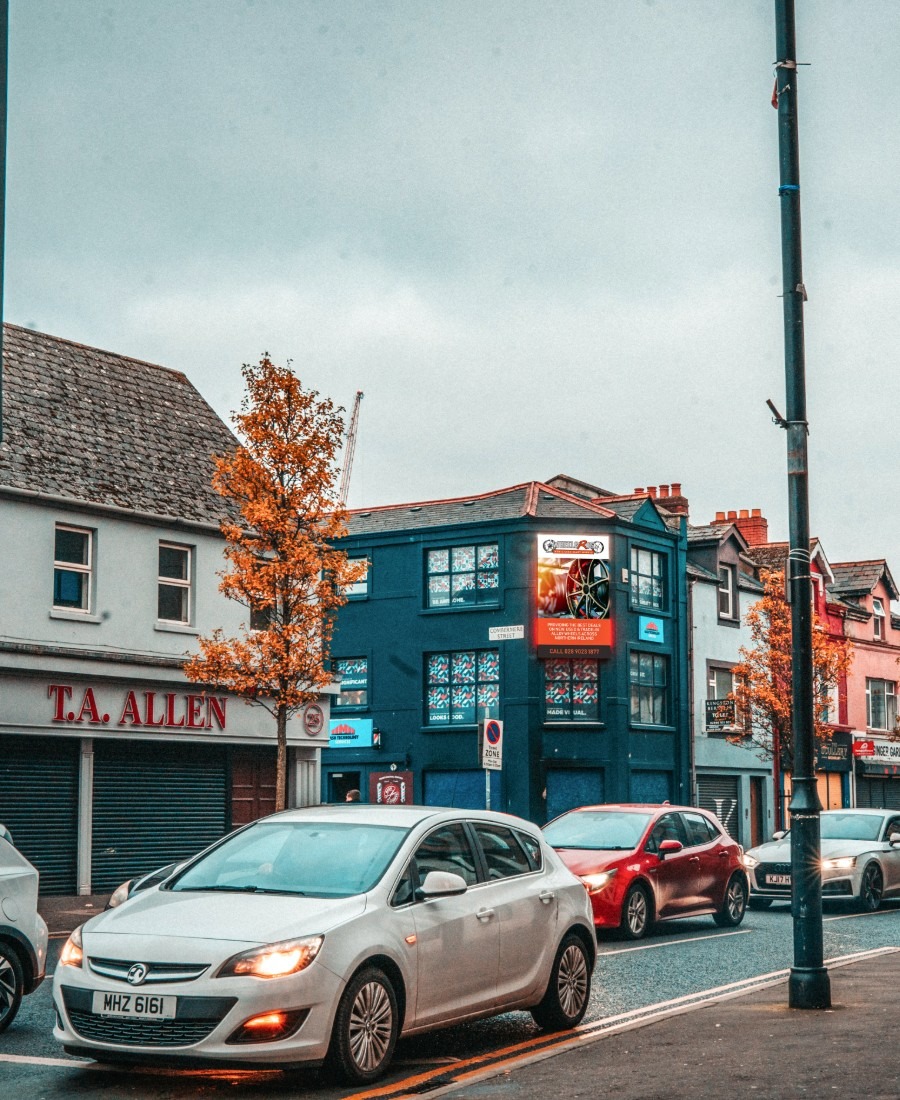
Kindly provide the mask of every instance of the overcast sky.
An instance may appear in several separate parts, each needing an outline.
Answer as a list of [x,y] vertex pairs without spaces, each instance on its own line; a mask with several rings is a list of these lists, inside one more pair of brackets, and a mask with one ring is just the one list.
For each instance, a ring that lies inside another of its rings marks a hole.
[[[615,491],[680,481],[698,525],[720,510],[761,507],[773,539],[788,536],[785,434],[770,421],[766,398],[785,411],[776,112],[771,107],[775,37],[773,0],[330,0],[11,0],[5,318],[13,323],[183,370],[223,418],[241,403],[241,365],[265,352],[293,363],[303,383],[350,409],[356,390],[364,391],[349,503],[354,507],[468,494],[565,473]],[[900,510],[897,499],[900,195],[897,124],[900,101],[900,5],[894,0],[798,0],[800,142],[812,529],[832,561],[886,557],[900,582]]]

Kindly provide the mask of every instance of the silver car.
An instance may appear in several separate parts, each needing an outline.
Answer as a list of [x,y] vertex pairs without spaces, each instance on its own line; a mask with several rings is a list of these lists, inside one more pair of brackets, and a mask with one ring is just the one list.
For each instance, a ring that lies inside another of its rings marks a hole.
[[59,1020],[53,1033],[67,1051],[105,1061],[200,1062],[279,1067],[325,1062],[346,1080],[360,1084],[376,1079],[388,1066],[398,1037],[515,1009],[526,1009],[546,1029],[572,1028],[581,1021],[588,1003],[596,949],[588,894],[530,822],[504,814],[419,807],[365,807],[358,805],[289,810],[248,825],[205,851],[167,879],[88,921],[68,939],[54,977],[54,998]]
[[13,1021],[19,1009],[23,995],[33,992],[42,983],[45,973],[48,933],[47,926],[37,909],[39,875],[36,869],[12,844],[8,831],[4,829],[0,841],[0,1033],[7,1029]]
[[[877,911],[883,898],[900,896],[900,810],[872,809],[832,809],[820,814],[822,889],[823,898],[856,899],[864,911]],[[791,896],[791,836],[789,831],[776,833],[772,841],[748,850],[743,857],[750,883],[749,907],[757,909],[767,907],[775,900],[789,900]]]

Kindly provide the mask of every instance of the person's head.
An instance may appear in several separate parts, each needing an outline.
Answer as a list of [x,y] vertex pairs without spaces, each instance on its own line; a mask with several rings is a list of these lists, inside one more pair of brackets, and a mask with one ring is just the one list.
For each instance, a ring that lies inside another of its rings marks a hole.
[[360,801],[360,791],[357,789],[352,789],[347,792],[345,799],[346,802],[356,802]]

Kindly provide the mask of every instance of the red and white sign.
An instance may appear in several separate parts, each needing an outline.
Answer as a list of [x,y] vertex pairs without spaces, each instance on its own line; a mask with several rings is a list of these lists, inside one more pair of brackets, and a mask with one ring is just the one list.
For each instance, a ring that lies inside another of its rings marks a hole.
[[109,726],[120,729],[141,728],[163,729],[226,730],[227,697],[206,695],[202,693],[162,692],[138,689],[115,690],[105,687],[59,684],[50,684],[46,692],[51,702],[53,723],[87,726]]
[[409,771],[397,771],[382,773],[371,773],[369,779],[369,801],[376,804],[389,805],[407,805],[413,803],[413,773]]
[[317,704],[308,704],[303,712],[303,724],[306,734],[310,737],[316,737],[322,734],[325,727],[325,716],[322,707]]
[[876,753],[875,740],[855,740],[852,746],[852,752],[855,757],[874,757]]

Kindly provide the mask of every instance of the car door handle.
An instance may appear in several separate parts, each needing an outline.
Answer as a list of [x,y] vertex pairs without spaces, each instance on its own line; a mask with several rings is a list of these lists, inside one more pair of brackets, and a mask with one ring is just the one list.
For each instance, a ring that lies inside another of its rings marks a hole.
[[539,894],[539,900],[546,905],[555,899],[555,892],[551,891],[545,891]]
[[730,854],[726,851],[720,851],[718,854],[720,858],[727,859],[729,855]]
[[495,916],[495,909],[483,908],[477,911],[476,916],[480,922],[486,922]]
[[693,856],[689,858],[689,862],[700,864],[700,857],[698,856]]

